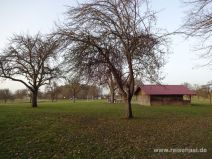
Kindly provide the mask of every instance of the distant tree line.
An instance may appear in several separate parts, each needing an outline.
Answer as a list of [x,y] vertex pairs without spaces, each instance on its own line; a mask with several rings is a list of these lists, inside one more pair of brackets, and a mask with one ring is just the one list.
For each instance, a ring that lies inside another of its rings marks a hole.
[[51,99],[52,101],[56,101],[59,99],[68,99],[73,101],[74,103],[76,99],[99,99],[97,98],[101,97],[101,91],[99,87],[95,85],[89,85],[77,83],[71,83],[69,84],[68,84],[61,86],[54,87],[53,89],[49,89],[48,86],[47,86],[45,91],[43,95],[43,97],[47,99]]
[[[59,86],[58,86],[56,82],[55,81],[52,85],[48,85],[46,86],[44,91],[38,91],[38,99],[49,100],[53,102],[58,101],[56,100],[66,99],[70,100],[74,102],[78,99],[84,99],[88,100],[99,99],[103,97],[102,92],[102,90],[96,85],[92,85],[76,83],[71,83]],[[31,102],[31,91],[27,89],[19,89],[14,92],[14,93],[8,89],[0,89],[0,101],[4,103],[7,103],[8,101],[21,100]],[[196,98],[199,99],[204,98],[209,100],[212,105],[212,82],[209,82],[203,85],[191,84],[190,84],[186,82],[182,84],[184,85],[195,92],[196,94]],[[114,98],[121,95],[116,91],[115,91],[113,96]],[[109,99],[111,98],[110,94],[109,93],[108,95],[110,95],[105,97]]]
[[[65,99],[72,100],[74,103],[76,99],[99,99],[102,95],[101,90],[98,86],[94,85],[90,85],[82,84],[77,85],[78,88],[76,88],[76,85],[72,84],[68,84],[60,86],[58,86],[55,82],[53,86],[54,87],[47,85],[44,91],[38,91],[38,99],[47,100],[45,99],[50,100],[53,102],[58,100],[59,99]],[[7,101],[22,100],[30,102],[32,102],[31,95],[31,91],[27,89],[20,89],[16,90],[13,94],[9,89],[0,89],[0,101],[7,103]]]

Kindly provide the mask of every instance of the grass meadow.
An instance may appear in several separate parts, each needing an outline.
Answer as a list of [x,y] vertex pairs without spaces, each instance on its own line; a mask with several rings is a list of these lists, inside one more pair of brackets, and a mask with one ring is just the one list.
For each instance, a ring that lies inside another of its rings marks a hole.
[[[18,159],[51,158],[60,159],[64,158],[71,159],[89,158],[122,159],[169,159],[180,159],[184,158],[189,159],[210,159],[212,156],[212,106],[203,101],[195,99],[191,106],[156,106],[150,107],[133,104],[133,111],[135,118],[131,120],[124,119],[124,114],[125,108],[123,104],[110,104],[103,100],[95,101],[77,101],[73,104],[71,101],[45,102],[40,102],[37,108],[31,108],[30,103],[16,102],[6,104],[0,103],[0,159],[7,159],[14,158]],[[185,148],[197,149],[203,148],[207,149],[207,153],[169,152],[154,152],[154,149],[187,149]]]

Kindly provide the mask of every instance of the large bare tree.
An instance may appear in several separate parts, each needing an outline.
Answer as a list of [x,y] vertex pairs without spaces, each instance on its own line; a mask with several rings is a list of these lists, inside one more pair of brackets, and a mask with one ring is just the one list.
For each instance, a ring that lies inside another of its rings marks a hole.
[[47,84],[49,81],[58,76],[59,70],[58,64],[54,61],[59,47],[59,43],[51,37],[44,37],[38,34],[34,36],[25,35],[25,36],[20,35],[16,35],[11,39],[8,47],[1,53],[0,58],[0,77],[8,79],[19,82],[23,84],[31,91],[32,95],[32,107],[37,107],[37,97],[39,88],[43,85]]
[[201,53],[200,56],[201,58],[206,59],[206,65],[212,65],[212,57],[211,59],[212,53],[212,42],[211,44],[212,36],[211,38],[212,30],[212,9],[211,11],[212,5],[212,1],[210,0],[185,0],[186,5],[189,7],[189,8],[186,15],[185,22],[183,26],[183,33],[184,33],[189,37],[194,37],[200,40],[200,41],[195,48],[195,50]]
[[164,64],[163,54],[165,53],[161,46],[165,39],[160,35],[155,34],[160,30],[154,30],[155,18],[155,14],[149,9],[147,0],[94,0],[89,3],[82,4],[77,7],[69,9],[68,14],[69,22],[59,29],[58,33],[62,38],[67,46],[67,60],[69,60],[75,70],[82,70],[89,67],[91,71],[96,71],[100,68],[106,67],[112,74],[120,93],[124,98],[126,105],[126,118],[132,118],[133,116],[131,102],[134,92],[134,80],[135,76],[142,76],[148,79],[154,80],[158,77],[160,71],[159,70]]

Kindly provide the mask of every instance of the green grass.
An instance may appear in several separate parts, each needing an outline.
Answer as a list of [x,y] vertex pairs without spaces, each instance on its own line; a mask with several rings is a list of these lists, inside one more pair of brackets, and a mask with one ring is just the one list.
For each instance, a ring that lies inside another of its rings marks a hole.
[[[54,102],[56,103],[46,102],[40,102],[38,108],[31,108],[29,103],[19,103],[0,104],[0,158],[4,159],[15,158],[21,159],[36,158],[90,158],[136,158],[156,158],[179,158],[204,159],[211,158],[212,154],[212,106],[205,104],[200,104],[196,102],[190,106],[161,106],[147,107],[133,104],[134,119],[128,120],[124,118],[125,107],[121,104],[109,104],[104,101],[78,101],[74,103],[67,101]],[[208,153],[154,153],[153,150],[159,148],[207,148]]]

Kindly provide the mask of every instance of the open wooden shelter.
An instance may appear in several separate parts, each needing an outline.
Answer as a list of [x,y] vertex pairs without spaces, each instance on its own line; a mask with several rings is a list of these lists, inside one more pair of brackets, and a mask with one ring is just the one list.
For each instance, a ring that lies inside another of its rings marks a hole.
[[138,86],[135,92],[136,98],[137,103],[141,105],[182,105],[186,105],[191,103],[191,96],[195,95],[195,92],[192,91],[187,88],[186,86],[182,85],[141,85],[143,86]]

